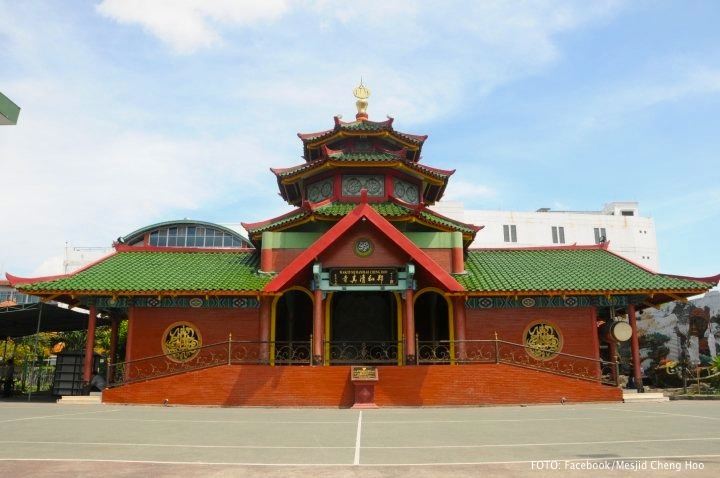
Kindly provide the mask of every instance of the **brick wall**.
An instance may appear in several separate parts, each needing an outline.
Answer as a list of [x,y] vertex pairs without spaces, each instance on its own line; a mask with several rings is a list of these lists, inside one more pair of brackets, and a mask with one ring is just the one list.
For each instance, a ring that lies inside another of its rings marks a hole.
[[597,342],[597,330],[595,324],[595,308],[557,308],[537,309],[533,308],[483,309],[466,309],[466,339],[492,339],[497,330],[499,340],[523,344],[523,332],[530,322],[537,320],[548,321],[559,329],[563,337],[563,346],[561,352],[586,357],[599,357],[599,352]]
[[193,323],[198,329],[202,337],[203,344],[207,345],[228,340],[228,334],[232,332],[233,340],[258,340],[259,332],[259,309],[214,309],[170,308],[133,308],[130,332],[132,336],[130,343],[130,356],[134,360],[163,353],[161,345],[163,334],[169,325],[179,321],[185,321]]
[[[212,368],[106,390],[103,394],[103,402],[111,403],[161,404],[167,398],[171,404],[239,406],[304,406],[349,407],[353,400],[353,388],[349,378],[349,367],[342,366],[322,367],[274,367],[254,365],[233,365]],[[563,397],[569,402],[620,401],[623,397],[620,389],[595,383],[502,364],[477,364],[479,365],[443,366],[379,367],[379,381],[376,388],[376,403],[381,406],[417,406],[558,403]]]

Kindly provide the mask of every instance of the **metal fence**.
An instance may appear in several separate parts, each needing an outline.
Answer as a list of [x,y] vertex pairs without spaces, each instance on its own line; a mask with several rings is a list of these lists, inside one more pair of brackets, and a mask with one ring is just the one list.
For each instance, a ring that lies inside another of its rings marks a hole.
[[581,379],[595,381],[605,384],[616,386],[618,382],[618,362],[605,361],[600,359],[552,351],[542,348],[495,339],[488,340],[436,341],[416,341],[417,364],[435,364],[500,363],[513,365]]

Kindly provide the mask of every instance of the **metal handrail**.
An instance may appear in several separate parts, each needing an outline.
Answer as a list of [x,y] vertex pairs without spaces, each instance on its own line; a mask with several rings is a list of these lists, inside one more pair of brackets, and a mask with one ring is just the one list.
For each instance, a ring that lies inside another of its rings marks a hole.
[[397,364],[401,360],[400,353],[402,349],[402,341],[398,340],[378,341],[355,341],[332,340],[323,342],[323,347],[327,354],[330,364]]
[[304,364],[311,365],[311,341],[257,341],[228,339],[229,340],[186,349],[181,352],[190,358],[178,361],[176,353],[160,354],[127,361],[108,364],[107,375],[107,382],[110,387],[178,374],[222,365],[243,364],[263,365],[273,363],[279,363],[287,365]]
[[[256,364],[313,365],[312,350],[312,340],[302,341],[267,341],[233,340],[230,336],[229,340],[182,350],[183,355],[191,357],[185,360],[178,360],[175,354],[160,354],[123,362],[108,363],[108,386],[115,386],[158,378],[221,365],[242,364]],[[528,354],[527,350],[547,351],[543,348],[501,340],[497,339],[420,341],[416,339],[416,356],[413,363],[422,364],[502,363],[616,386],[619,375],[618,363],[580,355],[558,352],[544,360]],[[323,348],[331,364],[401,364],[403,341],[323,341]],[[517,355],[513,348],[522,349],[523,354]]]
[[[546,359],[541,359],[528,354],[527,350],[536,350],[540,352],[547,352],[543,348],[530,345],[515,343],[497,339],[421,341],[417,341],[417,364],[426,364],[503,363],[585,380],[589,380],[616,386],[618,382],[618,366],[617,362],[610,361],[561,352],[554,353]],[[507,351],[507,346],[522,349],[525,353],[517,357],[514,351]]]

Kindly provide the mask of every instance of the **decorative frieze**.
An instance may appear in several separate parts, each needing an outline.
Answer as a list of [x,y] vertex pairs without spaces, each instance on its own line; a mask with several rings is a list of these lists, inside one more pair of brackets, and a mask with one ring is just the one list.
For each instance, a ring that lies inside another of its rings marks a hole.
[[513,297],[469,297],[466,303],[466,308],[475,309],[504,308],[559,308],[592,307],[624,306],[628,304],[627,296],[612,296],[608,297],[602,296],[534,296],[530,297],[515,298]]
[[169,297],[143,296],[141,297],[121,297],[117,298],[107,297],[96,297],[88,298],[85,302],[89,305],[94,305],[99,308],[109,309],[116,308],[122,309],[130,307],[138,307],[161,308],[171,307],[184,308],[230,308],[253,309],[259,308],[259,301],[254,297],[202,297],[198,296],[194,297]]

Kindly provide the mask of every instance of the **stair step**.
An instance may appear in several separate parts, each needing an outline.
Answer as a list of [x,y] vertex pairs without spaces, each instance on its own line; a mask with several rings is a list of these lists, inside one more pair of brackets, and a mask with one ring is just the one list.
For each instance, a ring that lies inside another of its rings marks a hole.
[[652,402],[668,402],[669,398],[662,393],[658,392],[638,393],[634,390],[635,394],[629,391],[623,391],[623,399],[625,403]]

